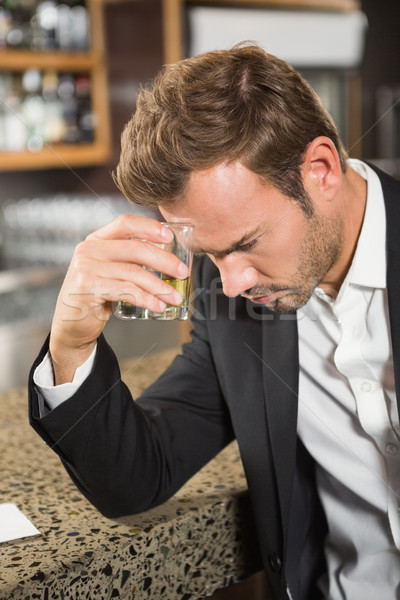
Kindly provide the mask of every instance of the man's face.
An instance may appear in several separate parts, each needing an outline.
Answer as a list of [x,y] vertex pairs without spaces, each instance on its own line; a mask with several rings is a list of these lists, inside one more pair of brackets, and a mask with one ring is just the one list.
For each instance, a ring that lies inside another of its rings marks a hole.
[[[314,203],[314,217],[307,218],[298,204],[258,177],[239,162],[234,162],[195,172],[190,176],[189,185],[184,199],[167,208],[159,207],[167,221],[190,221],[195,227],[195,251],[208,254],[220,271],[224,293],[231,297],[241,295],[274,311],[285,312],[298,309],[307,302],[316,286],[322,282],[336,262],[342,250],[343,236],[343,219],[338,215],[324,214],[324,210],[319,210],[319,203]],[[318,198],[317,190],[310,190],[310,198]]]

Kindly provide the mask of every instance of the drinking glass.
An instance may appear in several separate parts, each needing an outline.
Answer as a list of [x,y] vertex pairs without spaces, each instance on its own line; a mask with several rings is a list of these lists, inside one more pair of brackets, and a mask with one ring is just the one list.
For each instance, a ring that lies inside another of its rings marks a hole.
[[132,320],[130,319],[153,320],[187,320],[189,315],[189,299],[191,283],[190,275],[190,271],[192,264],[192,239],[194,226],[184,223],[169,223],[163,222],[162,224],[173,232],[173,240],[167,244],[154,244],[172,253],[188,266],[189,270],[189,276],[185,279],[177,279],[163,273],[155,271],[147,267],[143,267],[173,287],[181,293],[183,300],[179,306],[167,305],[166,309],[161,313],[152,312],[148,309],[123,301],[119,301],[115,314],[119,319]]

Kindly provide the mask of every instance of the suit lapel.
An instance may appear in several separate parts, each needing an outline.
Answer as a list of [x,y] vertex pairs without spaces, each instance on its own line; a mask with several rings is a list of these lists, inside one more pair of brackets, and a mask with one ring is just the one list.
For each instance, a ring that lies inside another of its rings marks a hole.
[[400,415],[400,253],[392,250],[388,249],[388,275],[387,280],[389,309],[393,356],[393,364],[398,410]]
[[398,410],[400,415],[400,237],[399,233],[400,219],[400,182],[390,177],[372,165],[370,165],[377,173],[381,181],[384,196],[386,211],[387,233],[387,282],[388,298],[393,355],[393,361],[396,393],[397,397]]
[[283,315],[275,314],[272,319],[263,320],[263,348],[262,365],[268,427],[270,437],[280,501],[282,522],[284,529],[288,518],[296,458],[297,425],[298,383],[299,375],[297,321],[295,313]]

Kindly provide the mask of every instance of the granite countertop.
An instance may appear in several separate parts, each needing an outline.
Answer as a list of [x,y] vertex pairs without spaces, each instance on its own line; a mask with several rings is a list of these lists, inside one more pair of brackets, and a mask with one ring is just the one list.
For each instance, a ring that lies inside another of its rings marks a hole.
[[[134,599],[179,600],[200,599],[227,585],[246,577],[252,572],[251,560],[244,539],[252,536],[251,521],[247,519],[248,503],[246,483],[236,444],[231,444],[183,487],[171,500],[161,506],[141,514],[114,520],[103,517],[78,491],[70,480],[57,456],[43,442],[27,423],[27,393],[23,388],[1,395],[0,442],[1,502],[14,502],[40,531],[41,535],[0,544],[0,600],[51,600],[77,599],[102,600],[115,598]],[[142,359],[135,358],[122,364],[122,376],[136,397],[169,363],[177,351],[168,351]]]

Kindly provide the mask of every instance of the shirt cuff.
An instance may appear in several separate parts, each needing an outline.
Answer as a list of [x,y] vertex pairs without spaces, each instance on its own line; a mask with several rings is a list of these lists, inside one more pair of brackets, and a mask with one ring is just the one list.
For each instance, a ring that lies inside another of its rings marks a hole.
[[55,386],[53,372],[52,364],[49,352],[46,355],[43,360],[34,371],[33,380],[38,390],[42,395],[48,407],[52,410],[71,397],[72,397],[88,376],[92,370],[95,358],[97,348],[97,344],[87,360],[80,366],[76,370],[74,376],[73,381]]

